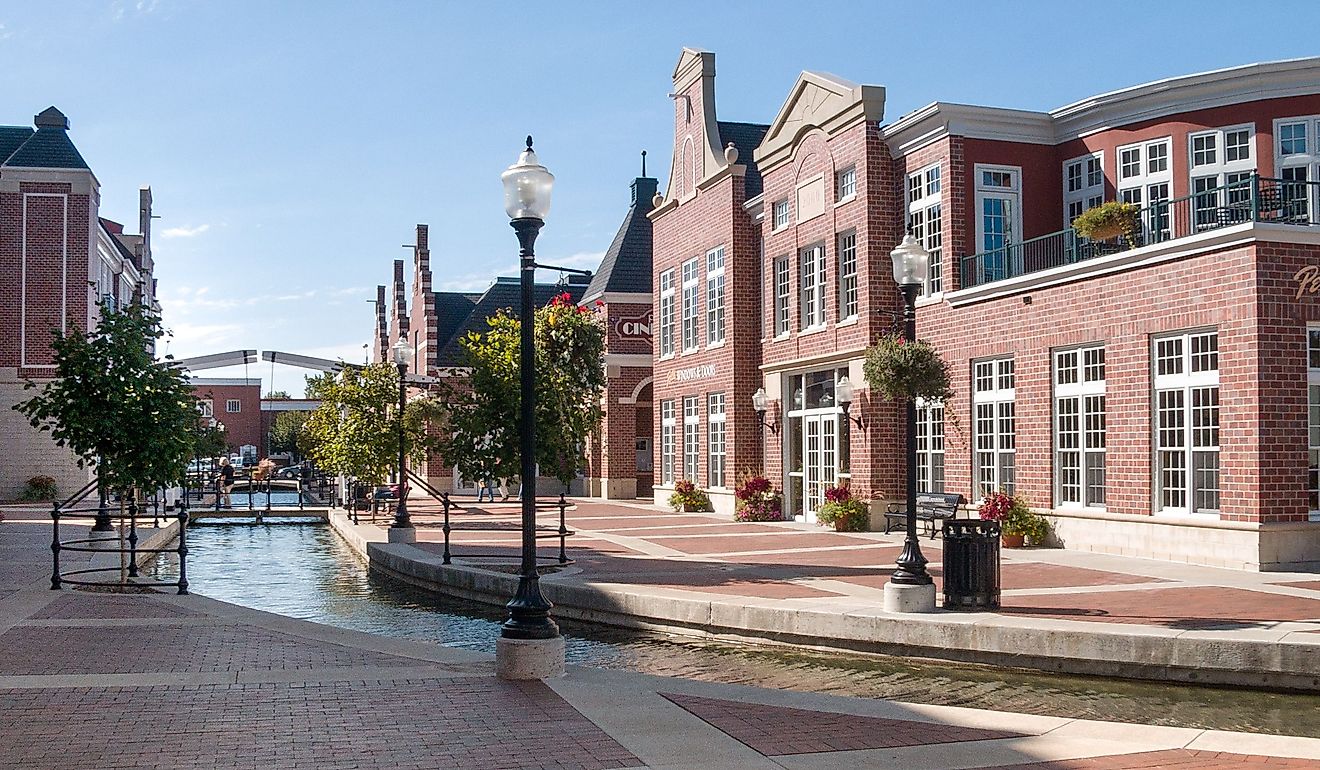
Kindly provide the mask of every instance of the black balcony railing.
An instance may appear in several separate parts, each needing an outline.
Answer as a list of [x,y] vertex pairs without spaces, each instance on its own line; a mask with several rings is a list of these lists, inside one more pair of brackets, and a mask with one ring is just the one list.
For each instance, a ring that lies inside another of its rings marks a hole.
[[1199,233],[1253,221],[1308,226],[1320,225],[1320,182],[1253,177],[1181,198],[1153,202],[1140,209],[1140,229],[1129,237],[1121,236],[1106,240],[1093,240],[1082,237],[1072,228],[961,258],[961,287],[967,288],[1189,236]]

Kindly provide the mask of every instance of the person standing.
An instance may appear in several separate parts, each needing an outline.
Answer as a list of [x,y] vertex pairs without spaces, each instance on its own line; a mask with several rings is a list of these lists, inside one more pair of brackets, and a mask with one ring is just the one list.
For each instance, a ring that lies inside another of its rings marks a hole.
[[235,474],[228,458],[222,456],[220,459],[220,466],[217,478],[218,488],[218,497],[217,504],[221,505],[225,508],[232,508],[231,492],[234,485]]

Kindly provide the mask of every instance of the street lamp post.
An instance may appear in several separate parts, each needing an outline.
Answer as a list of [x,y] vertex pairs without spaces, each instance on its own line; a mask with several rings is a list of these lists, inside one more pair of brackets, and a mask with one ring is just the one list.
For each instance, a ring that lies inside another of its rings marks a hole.
[[529,135],[517,162],[502,173],[506,210],[520,245],[520,412],[519,416],[521,511],[521,559],[517,592],[507,605],[508,617],[503,624],[497,646],[497,675],[510,679],[538,679],[563,673],[563,641],[557,625],[550,617],[551,603],[542,596],[537,571],[535,541],[536,513],[534,307],[535,254],[534,243],[549,210],[554,177],[538,160]]
[[398,404],[398,456],[397,460],[398,496],[394,522],[389,529],[389,542],[400,542],[409,543],[416,542],[416,530],[411,522],[407,507],[407,498],[408,490],[407,479],[405,426],[407,361],[408,345],[402,336],[392,347],[393,359],[398,371],[399,379]]
[[[927,560],[921,552],[916,527],[916,446],[917,416],[915,399],[908,398],[906,408],[906,534],[902,552],[896,561],[897,566],[884,590],[884,606],[887,611],[910,612],[934,612],[935,588],[932,579],[926,569]],[[927,278],[930,255],[912,235],[908,234],[899,246],[891,252],[894,277],[903,296],[904,340],[911,342],[916,340],[915,300]]]

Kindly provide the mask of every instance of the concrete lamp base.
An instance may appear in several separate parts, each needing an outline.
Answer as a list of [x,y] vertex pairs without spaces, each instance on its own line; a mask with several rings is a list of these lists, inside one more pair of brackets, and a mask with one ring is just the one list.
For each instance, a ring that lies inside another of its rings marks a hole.
[[416,527],[398,527],[390,526],[387,529],[389,543],[413,543],[417,542]]
[[497,639],[496,658],[496,674],[499,678],[507,680],[538,680],[563,676],[565,667],[565,641],[561,635],[551,639],[537,640],[510,639],[502,637]]
[[906,613],[930,613],[935,611],[936,590],[934,585],[910,585],[896,584],[891,582],[885,584],[883,590],[883,608],[885,612]]

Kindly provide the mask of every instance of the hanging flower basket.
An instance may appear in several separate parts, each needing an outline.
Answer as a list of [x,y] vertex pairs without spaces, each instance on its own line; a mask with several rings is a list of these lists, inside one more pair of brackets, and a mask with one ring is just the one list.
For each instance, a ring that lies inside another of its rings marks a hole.
[[935,402],[943,402],[953,396],[947,364],[933,346],[921,340],[907,341],[897,334],[889,333],[878,338],[875,344],[867,349],[863,369],[865,378],[872,391],[892,400],[922,399]]
[[1133,242],[1139,226],[1139,208],[1133,204],[1115,201],[1111,201],[1089,209],[1074,220],[1072,225],[1077,234],[1089,239],[1098,241],[1109,240],[1120,236],[1124,237],[1130,247],[1134,246]]

